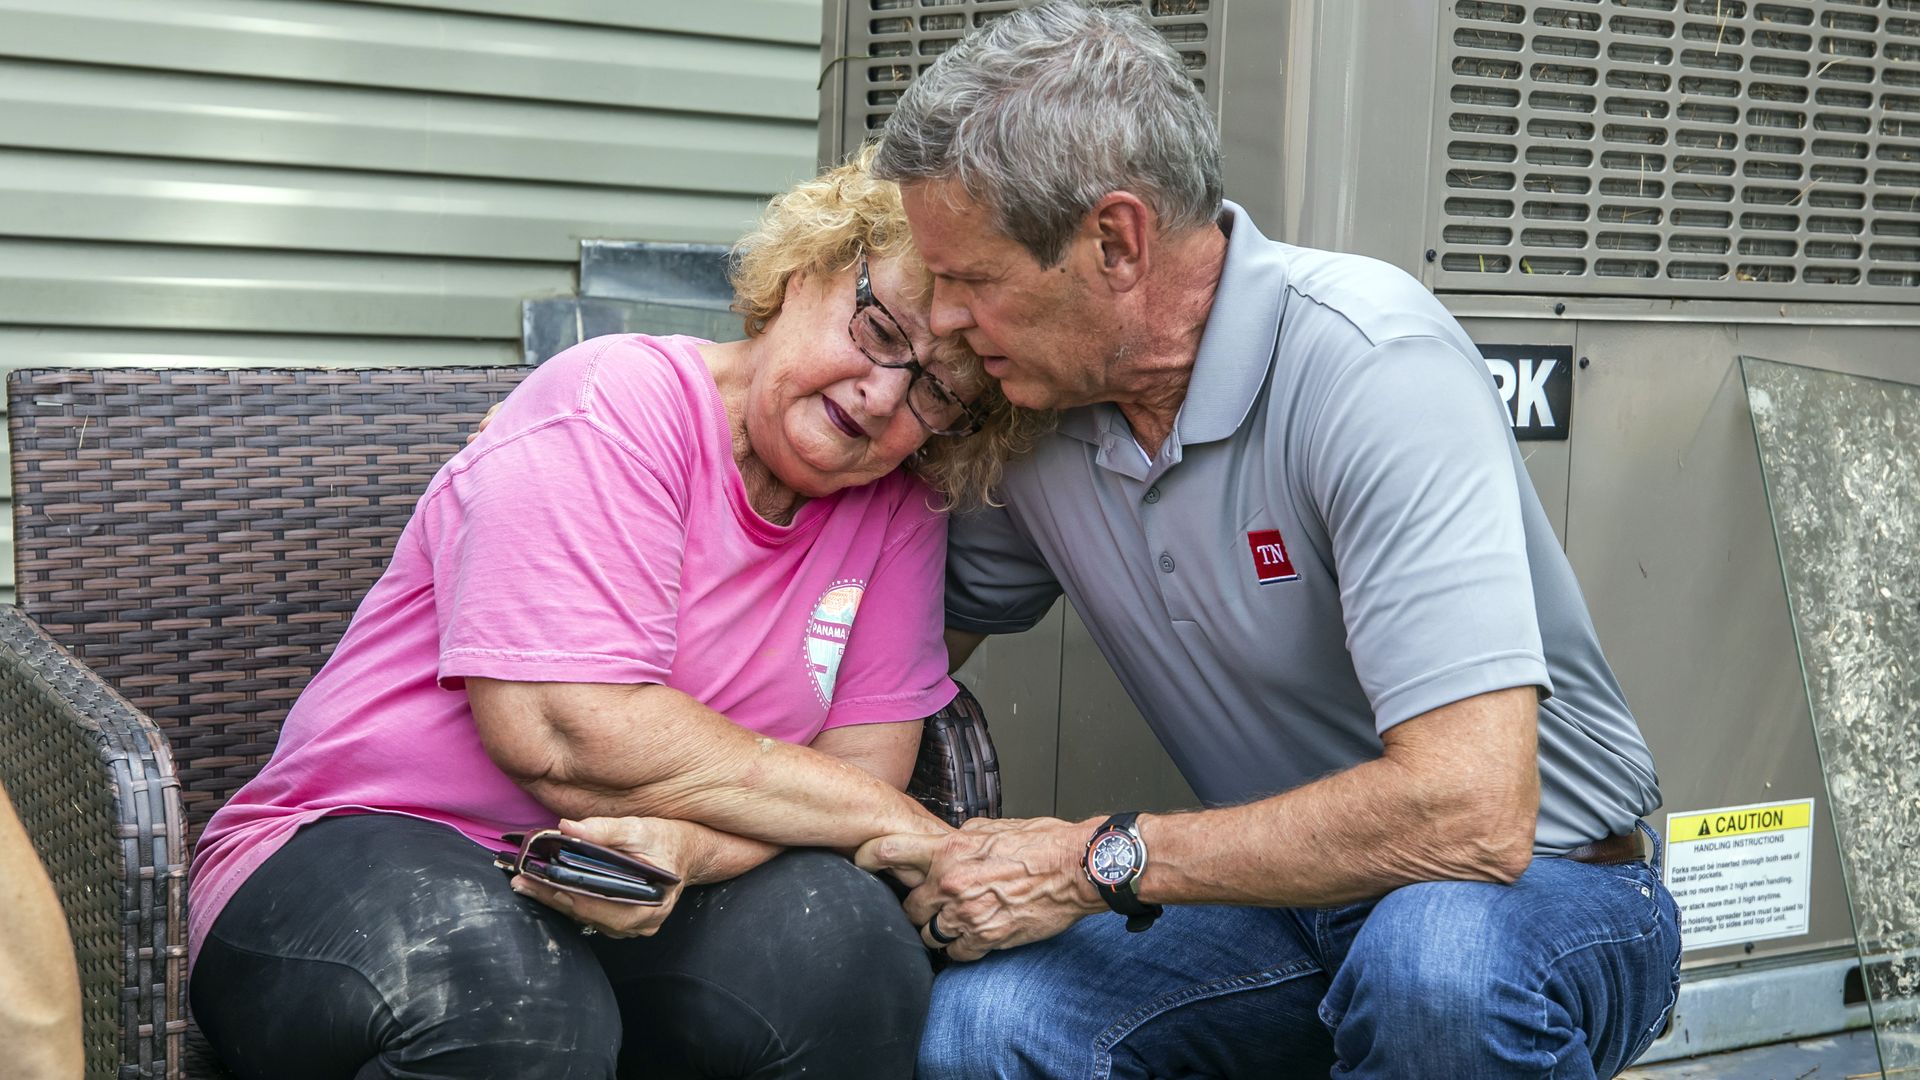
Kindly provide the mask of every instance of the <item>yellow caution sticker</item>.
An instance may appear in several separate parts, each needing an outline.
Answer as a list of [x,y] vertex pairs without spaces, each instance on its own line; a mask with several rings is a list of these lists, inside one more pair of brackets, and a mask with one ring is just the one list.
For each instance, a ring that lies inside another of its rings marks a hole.
[[1728,808],[1712,811],[1670,816],[1667,823],[1668,843],[1675,844],[1726,837],[1806,828],[1810,826],[1813,812],[1813,802],[1806,801]]
[[1810,923],[1814,802],[1813,798],[1674,813],[1667,818],[1664,879],[1681,911],[1683,949],[1694,950],[1806,934]]

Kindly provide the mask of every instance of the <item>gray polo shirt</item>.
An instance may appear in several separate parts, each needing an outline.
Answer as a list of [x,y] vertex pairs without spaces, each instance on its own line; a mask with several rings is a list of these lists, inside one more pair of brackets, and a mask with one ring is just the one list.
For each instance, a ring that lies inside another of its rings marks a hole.
[[1230,238],[1224,271],[1174,432],[1150,462],[1113,405],[1074,409],[1033,454],[1008,468],[1003,507],[955,518],[949,542],[948,625],[983,633],[1010,633],[1033,626],[1064,589],[1132,698],[1195,791],[1209,806],[1256,800],[1380,755],[1380,733],[1409,718],[1480,693],[1529,684],[1542,688],[1539,735],[1542,798],[1535,852],[1553,854],[1630,827],[1660,803],[1652,759],[1600,649],[1576,581],[1531,485],[1484,363],[1470,339],[1435,298],[1404,272],[1375,260],[1283,245],[1262,237],[1241,207],[1228,203],[1220,225]]

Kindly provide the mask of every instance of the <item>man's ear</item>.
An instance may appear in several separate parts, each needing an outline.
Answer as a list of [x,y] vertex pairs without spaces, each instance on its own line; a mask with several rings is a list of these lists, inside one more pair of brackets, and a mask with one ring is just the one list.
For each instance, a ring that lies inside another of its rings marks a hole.
[[1115,292],[1128,292],[1144,279],[1149,265],[1151,241],[1157,224],[1152,209],[1139,197],[1127,191],[1113,191],[1098,200],[1088,214],[1088,226],[1098,246],[1101,272]]

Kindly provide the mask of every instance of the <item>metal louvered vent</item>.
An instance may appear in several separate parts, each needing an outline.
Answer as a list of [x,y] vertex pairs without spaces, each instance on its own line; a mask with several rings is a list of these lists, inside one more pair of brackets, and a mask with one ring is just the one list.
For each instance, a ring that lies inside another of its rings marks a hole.
[[[909,82],[970,30],[1024,5],[1014,0],[850,0],[845,53],[849,67],[842,154],[852,151],[863,139],[875,136]],[[1220,0],[1105,0],[1107,6],[1137,8],[1176,48],[1212,107],[1218,108],[1216,40]]]
[[1456,0],[1444,18],[1432,214],[1438,229],[1433,285],[1441,290],[1846,301],[1920,302],[1920,0],[1556,0],[1546,4]]

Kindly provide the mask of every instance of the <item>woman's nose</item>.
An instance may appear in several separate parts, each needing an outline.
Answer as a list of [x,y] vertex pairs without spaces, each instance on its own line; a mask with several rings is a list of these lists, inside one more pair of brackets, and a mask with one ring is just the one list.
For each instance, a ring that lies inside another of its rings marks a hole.
[[866,411],[869,415],[881,417],[890,416],[901,407],[908,393],[913,376],[912,370],[904,367],[896,368],[873,364],[868,374],[859,383]]

